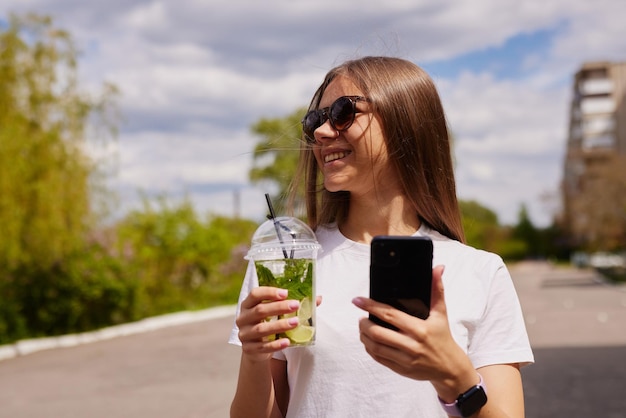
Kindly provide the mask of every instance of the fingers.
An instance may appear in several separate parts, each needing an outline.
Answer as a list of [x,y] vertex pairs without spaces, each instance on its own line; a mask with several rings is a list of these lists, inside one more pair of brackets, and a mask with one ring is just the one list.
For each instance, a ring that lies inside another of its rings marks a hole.
[[262,286],[253,289],[245,300],[241,304],[241,309],[247,309],[251,308],[260,303],[264,301],[273,301],[284,300],[288,297],[288,292],[286,289],[282,289],[273,287]]
[[283,315],[294,313],[299,309],[299,301],[287,299],[288,295],[287,290],[273,287],[260,287],[252,289],[248,296],[241,304],[240,314],[235,321],[239,329],[239,338],[242,344],[242,348],[245,353],[252,354],[270,353],[285,348],[290,344],[287,338],[276,339],[277,334],[283,333],[298,326],[298,318],[294,316],[281,319],[277,319]]
[[374,360],[404,376],[410,376],[412,367],[415,363],[415,358],[419,358],[421,354],[419,344],[408,335],[379,326],[366,318],[362,318],[359,323],[360,335],[360,339],[363,344],[366,351]]
[[256,324],[270,317],[287,314],[297,311],[299,307],[299,301],[295,300],[286,300],[287,294],[287,290],[270,287],[259,287],[252,290],[248,296],[241,304],[241,310],[240,314],[236,320],[236,324],[240,328],[247,325]]
[[411,328],[414,320],[419,319],[395,308],[389,305],[375,301],[371,299],[362,297],[357,297],[352,300],[354,305],[366,311],[384,321],[395,326],[401,330]]
[[354,304],[365,311],[398,328],[398,332],[378,325],[366,318],[362,318],[359,323],[360,339],[369,355],[375,360],[398,373],[405,376],[421,380],[430,380],[438,376],[439,371],[447,367],[446,359],[455,357],[460,348],[452,337],[447,317],[442,278],[444,266],[438,266],[433,269],[430,314],[426,320],[410,315],[391,306],[363,297],[353,299]]
[[253,325],[240,328],[239,333],[239,337],[242,344],[242,348],[245,353],[252,354],[270,353],[288,347],[290,343],[288,338],[275,339],[276,335],[294,328],[298,325],[298,317],[291,317],[278,320],[266,321]]
[[[399,310],[389,305],[381,303],[365,297],[357,297],[352,300],[354,305],[372,314],[382,320],[395,326],[401,330],[414,330],[416,317]],[[433,270],[432,277],[430,313],[435,311],[447,318],[447,313],[445,304],[444,289],[442,279],[444,269],[444,265],[438,265]]]
[[259,287],[253,289],[248,296],[241,304],[241,311],[239,316],[236,321],[238,327],[251,323],[256,323],[269,317],[294,312],[299,308],[299,302],[294,300],[286,300],[288,294],[287,290],[271,287]]

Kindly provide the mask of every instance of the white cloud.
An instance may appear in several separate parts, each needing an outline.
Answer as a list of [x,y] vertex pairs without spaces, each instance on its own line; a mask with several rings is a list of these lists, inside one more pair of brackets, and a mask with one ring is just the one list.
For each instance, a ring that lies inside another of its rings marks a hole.
[[457,79],[439,83],[443,100],[459,152],[479,152],[485,154],[514,154],[521,155],[553,152],[563,147],[566,127],[567,91],[564,87],[547,90],[537,88],[530,82],[523,81],[497,80],[487,74],[476,75],[466,73]]
[[515,224],[520,204],[525,202],[534,221],[542,226],[550,223],[554,214],[544,208],[539,199],[541,194],[547,192],[557,193],[561,176],[561,156],[565,151],[567,95],[564,87],[545,90],[535,85],[532,80],[498,80],[487,74],[473,74],[465,73],[455,80],[446,80],[439,83],[444,104],[455,140],[458,191],[461,198],[476,200],[499,213],[502,222]]
[[228,183],[245,185],[252,160],[253,140],[244,133],[227,133],[231,137],[219,138],[209,138],[188,134],[156,132],[143,132],[127,135],[124,141],[116,142],[120,157],[118,181],[127,186],[135,186],[142,189],[156,189],[175,193],[177,188],[185,188],[189,185],[203,185]]
[[524,77],[496,76],[498,63],[475,72],[463,71],[458,78],[436,78],[456,140],[460,196],[474,198],[497,210],[503,220],[514,221],[520,201],[531,202],[531,214],[547,222],[537,196],[558,186],[566,129],[570,79],[579,64],[588,59],[626,59],[626,42],[623,26],[626,4],[621,0],[548,0],[538,3],[513,0],[439,1],[388,0],[384,6],[373,2],[324,0],[313,2],[275,0],[226,2],[195,0],[172,2],[145,0],[112,0],[105,2],[85,2],[77,0],[5,0],[0,11],[52,13],[56,23],[72,32],[83,55],[80,62],[81,75],[92,90],[104,80],[114,82],[122,92],[120,104],[125,120],[118,142],[119,173],[115,181],[126,201],[132,200],[135,188],[181,195],[187,190],[200,208],[229,208],[233,192],[226,186],[242,187],[242,205],[251,213],[258,199],[246,180],[254,141],[248,127],[261,117],[280,117],[307,103],[326,70],[344,59],[367,54],[394,54],[415,60],[419,64],[448,59],[503,45],[511,37],[540,30],[553,31],[552,43],[518,58]]

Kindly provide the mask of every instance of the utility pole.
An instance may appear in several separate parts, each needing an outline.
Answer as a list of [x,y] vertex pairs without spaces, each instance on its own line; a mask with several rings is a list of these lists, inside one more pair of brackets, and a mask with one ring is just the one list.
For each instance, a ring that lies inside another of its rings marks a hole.
[[240,190],[236,188],[233,192],[234,204],[234,218],[239,220],[240,216]]

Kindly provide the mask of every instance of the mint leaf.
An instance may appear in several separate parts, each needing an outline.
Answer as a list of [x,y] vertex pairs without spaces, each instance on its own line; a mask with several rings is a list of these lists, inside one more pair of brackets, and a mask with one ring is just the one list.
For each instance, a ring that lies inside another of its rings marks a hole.
[[[306,297],[312,297],[313,265],[311,259],[286,259],[282,260],[264,260],[255,262],[257,273],[259,280],[259,285],[264,286],[272,286],[287,289],[289,293],[289,299],[301,300]],[[283,276],[274,276],[270,270],[262,264],[268,263],[285,263]]]

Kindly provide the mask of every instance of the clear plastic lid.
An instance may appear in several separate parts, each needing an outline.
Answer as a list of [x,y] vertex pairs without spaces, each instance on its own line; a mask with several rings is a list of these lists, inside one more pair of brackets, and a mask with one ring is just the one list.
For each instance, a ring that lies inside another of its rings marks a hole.
[[285,253],[287,258],[295,250],[316,250],[320,248],[315,235],[309,226],[297,218],[284,216],[268,220],[258,227],[252,238],[251,247],[247,254],[246,259],[254,258],[267,253],[279,251]]

